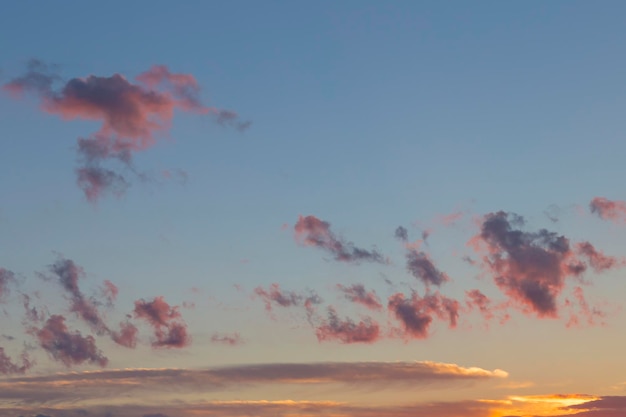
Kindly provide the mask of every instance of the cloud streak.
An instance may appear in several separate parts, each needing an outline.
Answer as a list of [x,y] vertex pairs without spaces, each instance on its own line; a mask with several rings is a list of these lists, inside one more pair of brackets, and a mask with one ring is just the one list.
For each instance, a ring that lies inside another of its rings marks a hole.
[[314,216],[311,215],[307,216],[300,216],[294,227],[295,236],[297,241],[303,245],[317,247],[331,254],[335,260],[342,262],[352,262],[357,263],[363,261],[385,264],[387,263],[386,259],[378,251],[374,249],[370,251],[355,246],[352,242],[348,242],[341,238],[336,236],[330,229],[330,223],[322,220]]

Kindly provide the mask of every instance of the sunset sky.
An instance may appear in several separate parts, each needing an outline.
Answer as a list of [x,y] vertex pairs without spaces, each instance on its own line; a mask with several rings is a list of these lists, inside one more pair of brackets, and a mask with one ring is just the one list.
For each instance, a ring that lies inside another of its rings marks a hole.
[[626,79],[626,3],[622,1],[390,1],[261,1],[4,2],[0,22],[0,417],[463,417],[626,416],[626,186]]

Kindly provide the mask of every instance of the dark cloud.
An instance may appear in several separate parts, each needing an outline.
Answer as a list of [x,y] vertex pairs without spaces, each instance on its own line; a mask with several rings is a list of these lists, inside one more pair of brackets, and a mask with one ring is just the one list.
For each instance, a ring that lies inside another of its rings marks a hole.
[[408,240],[408,233],[407,229],[402,226],[398,226],[395,231],[394,236],[398,239],[403,242],[407,242]]
[[328,317],[316,329],[316,334],[319,341],[337,340],[344,344],[361,343],[374,343],[381,337],[380,328],[377,322],[369,317],[367,317],[356,323],[349,318],[340,319],[334,308],[329,307],[328,312]]
[[413,293],[411,298],[406,298],[404,294],[400,293],[396,293],[389,298],[388,307],[390,311],[401,324],[403,337],[423,339],[429,337],[429,329],[435,317],[443,320],[447,320],[451,328],[456,327],[460,307],[458,301],[444,296],[438,293],[427,294],[422,297],[415,293]]
[[379,298],[374,291],[367,292],[363,284],[354,284],[348,287],[338,284],[337,287],[340,291],[344,293],[345,298],[351,301],[362,305],[369,309],[373,310],[378,311],[382,310],[382,305]]
[[567,238],[545,229],[534,232],[523,231],[524,219],[516,214],[501,211],[484,216],[480,233],[469,242],[477,252],[482,255],[482,267],[491,274],[497,286],[512,300],[526,312],[532,312],[541,317],[558,317],[558,299],[565,287],[565,279],[572,277],[579,277],[586,271],[588,264],[597,271],[603,271],[623,264],[615,259],[604,255],[587,242],[572,246]]
[[151,345],[156,348],[180,348],[188,346],[191,342],[191,338],[188,334],[186,325],[182,319],[178,307],[169,305],[162,296],[154,298],[152,301],[139,300],[135,302],[134,314],[136,318],[144,319],[152,326],[155,338]]
[[438,269],[430,257],[426,253],[413,249],[409,249],[406,255],[407,263],[406,268],[416,278],[423,282],[427,286],[433,285],[437,286],[441,286],[441,284],[450,280],[449,276]]
[[[240,121],[238,115],[233,111],[204,106],[199,98],[200,88],[193,75],[172,73],[166,66],[155,66],[136,77],[136,82],[130,81],[122,75],[101,76],[91,75],[62,83],[60,77],[53,73],[53,69],[34,59],[29,65],[25,74],[12,80],[4,85],[4,89],[16,97],[25,92],[33,92],[39,97],[43,111],[60,116],[64,120],[82,119],[101,122],[100,129],[88,137],[78,139],[77,148],[82,164],[76,171],[78,184],[89,201],[96,202],[105,191],[120,195],[124,193],[129,185],[128,179],[109,165],[116,160],[128,171],[135,172],[131,162],[133,154],[147,150],[155,145],[157,135],[169,130],[176,109],[199,114],[212,115],[219,124],[226,124],[243,131],[251,122]],[[61,84],[60,88],[54,88],[56,84]]]
[[262,287],[255,288],[254,293],[264,301],[266,311],[271,313],[273,306],[284,307],[294,307],[303,306],[305,309],[309,320],[316,309],[316,306],[322,303],[321,297],[316,293],[312,291],[308,291],[308,294],[303,294],[290,291],[282,290],[278,283],[272,283],[267,290]]
[[[573,413],[575,411],[577,417],[623,417],[626,413],[626,396],[604,396],[594,400],[585,402],[581,404],[571,405],[562,408]],[[566,415],[572,415],[569,413],[558,417],[563,417]]]
[[94,301],[87,298],[81,291],[79,287],[79,279],[84,278],[85,274],[83,268],[79,266],[69,259],[60,258],[54,264],[50,266],[50,271],[56,276],[57,280],[70,297],[71,303],[70,310],[88,324],[99,336],[110,332],[102,317]]
[[16,96],[20,96],[25,92],[30,91],[43,96],[48,96],[52,95],[52,88],[54,83],[60,81],[60,77],[55,72],[55,68],[46,64],[37,59],[33,59],[28,62],[26,72],[21,76],[15,78],[8,83],[4,84],[3,89]]
[[78,331],[71,333],[65,324],[65,317],[58,315],[52,315],[46,322],[43,328],[36,331],[36,336],[41,347],[54,359],[61,362],[68,367],[75,365],[80,365],[86,362],[98,365],[102,367],[107,366],[108,360],[96,346],[95,339],[91,336],[87,336],[83,337]]
[[300,216],[294,228],[296,238],[302,245],[314,246],[322,249],[332,254],[335,260],[345,262],[355,262],[366,261],[386,264],[387,262],[384,257],[378,251],[374,250],[369,251],[361,248],[355,247],[353,243],[345,241],[341,238],[336,237],[330,229],[330,224],[313,216]]
[[289,384],[318,385],[339,383],[354,386],[366,386],[379,389],[387,389],[398,384],[407,387],[438,384],[451,384],[462,381],[498,379],[507,377],[507,373],[501,370],[487,370],[476,367],[464,367],[456,364],[425,361],[421,362],[385,362],[370,361],[366,362],[324,362],[247,364],[204,369],[194,369],[174,368],[98,370],[5,378],[0,381],[0,400],[21,400],[29,403],[78,399],[101,398],[111,399],[116,395],[136,394],[140,392],[170,392],[173,385],[191,392],[204,392],[224,390],[234,386],[251,385]]

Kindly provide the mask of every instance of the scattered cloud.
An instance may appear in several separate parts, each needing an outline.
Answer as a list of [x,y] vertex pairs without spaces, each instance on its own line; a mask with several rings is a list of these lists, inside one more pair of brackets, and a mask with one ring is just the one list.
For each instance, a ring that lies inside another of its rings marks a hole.
[[135,301],[134,316],[147,321],[152,327],[154,334],[154,339],[151,345],[155,348],[180,348],[188,346],[192,341],[187,331],[187,327],[179,311],[178,307],[169,305],[161,295],[150,301],[140,300]]
[[214,333],[210,339],[212,343],[228,345],[233,346],[244,344],[243,340],[239,333],[235,332],[230,334],[224,333]]
[[369,251],[361,248],[355,247],[353,243],[347,242],[341,238],[336,236],[330,229],[330,223],[321,220],[314,216],[310,215],[305,217],[299,216],[298,222],[294,226],[296,240],[303,245],[317,247],[326,251],[333,255],[335,260],[343,262],[355,262],[366,261],[380,263],[384,264],[388,262],[376,249]]
[[340,319],[334,308],[328,307],[328,317],[316,329],[316,334],[319,341],[337,340],[344,344],[361,343],[375,343],[380,337],[380,328],[378,323],[369,317],[363,319],[356,323],[349,318]]
[[459,314],[460,305],[456,300],[444,296],[438,293],[430,293],[421,297],[415,291],[410,298],[406,298],[404,294],[397,293],[389,297],[388,306],[389,310],[401,324],[402,329],[400,334],[406,338],[412,338],[423,339],[429,336],[429,329],[434,318],[447,320],[451,328],[456,327]]
[[348,287],[341,284],[337,284],[337,288],[343,293],[346,299],[363,306],[371,310],[378,311],[382,310],[382,305],[378,296],[373,290],[368,292],[365,288],[363,284],[354,284]]
[[82,336],[79,331],[70,332],[65,324],[65,317],[58,315],[52,315],[46,322],[43,328],[37,330],[35,334],[42,348],[54,359],[61,362],[68,367],[85,363],[90,363],[105,367],[109,360],[104,355],[101,350],[97,348],[94,337],[90,335],[86,336]]
[[595,214],[602,219],[610,221],[617,224],[626,224],[626,201],[609,200],[603,197],[594,197],[590,203],[589,206],[591,213]]

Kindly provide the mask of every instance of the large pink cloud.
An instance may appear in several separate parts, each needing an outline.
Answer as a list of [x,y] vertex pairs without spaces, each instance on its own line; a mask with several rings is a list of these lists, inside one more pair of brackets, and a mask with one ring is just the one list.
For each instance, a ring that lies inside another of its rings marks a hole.
[[311,215],[307,216],[300,216],[294,228],[296,240],[303,245],[317,247],[326,251],[332,255],[335,260],[345,262],[356,262],[365,261],[381,263],[387,263],[384,257],[376,250],[367,250],[354,246],[354,244],[336,236],[330,229],[330,223],[322,220],[314,216]]
[[213,116],[218,123],[230,125],[244,130],[250,122],[241,122],[235,112],[206,106],[200,101],[200,87],[193,75],[173,73],[165,66],[158,65],[139,75],[132,81],[120,74],[105,76],[90,75],[82,78],[73,78],[64,83],[49,67],[38,61],[33,61],[25,74],[5,84],[4,89],[15,96],[20,96],[25,92],[33,92],[40,98],[42,111],[60,116],[64,120],[92,120],[100,123],[100,129],[87,137],[77,139],[78,151],[83,163],[77,170],[77,181],[88,200],[95,201],[106,191],[122,194],[129,184],[126,178],[111,167],[102,166],[116,160],[130,168],[133,153],[144,151],[155,145],[158,136],[169,130],[176,110]]
[[626,201],[609,200],[603,197],[594,197],[589,205],[590,211],[605,220],[611,221],[617,224],[626,224]]
[[533,313],[540,317],[558,317],[559,299],[566,286],[566,280],[572,278],[580,278],[590,265],[597,273],[623,265],[623,260],[605,255],[588,242],[572,243],[565,237],[544,229],[534,232],[522,231],[525,222],[521,216],[501,211],[488,214],[482,219],[481,232],[471,240],[470,244],[481,257],[483,269],[491,276],[498,287],[508,296],[511,301],[527,313]]
[[82,336],[79,331],[70,332],[65,323],[65,317],[58,315],[52,315],[46,322],[43,328],[39,329],[35,333],[41,347],[49,353],[51,357],[69,367],[75,365],[80,365],[86,362],[96,364],[102,367],[106,366],[108,362],[107,358],[97,346],[93,336]]

